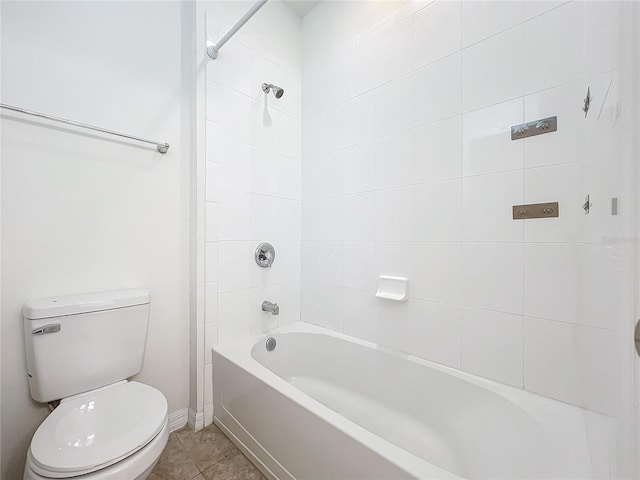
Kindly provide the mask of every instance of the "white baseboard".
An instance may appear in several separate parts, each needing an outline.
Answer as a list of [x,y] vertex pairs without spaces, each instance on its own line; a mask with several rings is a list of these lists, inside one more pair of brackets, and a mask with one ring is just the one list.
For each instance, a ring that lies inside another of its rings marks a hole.
[[198,431],[204,428],[204,413],[202,412],[196,413],[194,410],[190,409],[188,411],[188,424],[194,431]]
[[174,412],[168,415],[169,428],[170,432],[175,431],[183,427],[187,424],[188,418],[188,410],[187,408]]

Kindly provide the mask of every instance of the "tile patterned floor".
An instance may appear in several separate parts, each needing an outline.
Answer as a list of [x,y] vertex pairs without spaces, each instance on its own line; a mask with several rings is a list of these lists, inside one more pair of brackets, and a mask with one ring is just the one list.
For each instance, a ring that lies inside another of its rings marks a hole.
[[217,427],[212,425],[196,433],[187,426],[170,434],[167,445],[148,480],[267,480],[256,467],[243,455]]

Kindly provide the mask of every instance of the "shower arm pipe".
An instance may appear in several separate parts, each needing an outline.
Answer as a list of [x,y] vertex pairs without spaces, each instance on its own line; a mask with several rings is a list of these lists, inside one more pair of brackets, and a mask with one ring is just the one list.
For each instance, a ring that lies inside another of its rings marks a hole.
[[162,154],[166,154],[170,146],[168,143],[164,143],[110,130],[103,128],[50,115],[28,110],[5,104],[0,104],[0,108],[40,118],[90,130],[112,135],[144,143],[155,145],[158,152]]
[[206,50],[208,55],[213,59],[216,59],[220,50],[235,33],[265,4],[269,0],[258,0],[231,28],[218,42],[212,45],[208,46]]

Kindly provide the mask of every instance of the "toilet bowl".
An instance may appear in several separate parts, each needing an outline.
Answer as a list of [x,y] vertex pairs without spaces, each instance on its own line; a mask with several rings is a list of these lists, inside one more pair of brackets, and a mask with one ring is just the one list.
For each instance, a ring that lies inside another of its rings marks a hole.
[[147,478],[168,441],[168,428],[167,403],[163,394],[151,387],[137,382],[123,381],[94,391],[64,399],[40,426],[34,435],[28,453],[24,480],[62,479],[73,478],[85,480],[141,480]]
[[69,479],[86,480],[143,480],[149,476],[168,440],[168,422],[167,401],[161,392],[150,386],[128,379],[142,371],[148,326],[150,297],[146,289],[133,289],[40,299],[27,302],[23,308],[28,378],[31,396],[35,401],[57,405],[39,427],[33,437],[28,451],[24,475],[25,480]]

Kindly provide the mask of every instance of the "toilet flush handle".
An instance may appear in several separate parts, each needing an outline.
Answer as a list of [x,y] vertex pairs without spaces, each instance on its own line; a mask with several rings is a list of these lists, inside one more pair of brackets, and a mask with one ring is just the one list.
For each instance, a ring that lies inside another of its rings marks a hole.
[[60,323],[56,323],[58,324],[51,324],[40,327],[33,330],[32,331],[32,335],[41,335],[45,334],[58,332],[62,329]]

